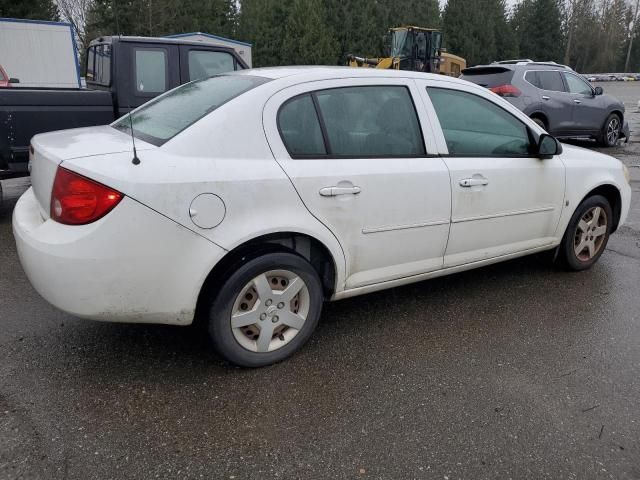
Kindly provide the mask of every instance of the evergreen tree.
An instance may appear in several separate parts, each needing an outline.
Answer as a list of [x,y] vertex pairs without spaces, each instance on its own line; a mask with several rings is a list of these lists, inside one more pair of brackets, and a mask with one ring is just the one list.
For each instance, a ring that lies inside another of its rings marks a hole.
[[58,8],[53,0],[0,0],[0,17],[5,18],[12,18],[27,19],[51,21],[55,21],[59,20]]
[[477,0],[473,2],[466,0],[449,0],[443,13],[444,35],[445,45],[450,52],[466,58],[468,65],[480,64],[506,58],[511,58],[517,54],[517,44],[510,26],[507,21],[506,4],[504,0]]
[[524,0],[516,6],[512,22],[515,31],[521,57],[541,61],[553,61],[562,62],[564,55],[564,45],[561,21],[560,6],[557,0]]

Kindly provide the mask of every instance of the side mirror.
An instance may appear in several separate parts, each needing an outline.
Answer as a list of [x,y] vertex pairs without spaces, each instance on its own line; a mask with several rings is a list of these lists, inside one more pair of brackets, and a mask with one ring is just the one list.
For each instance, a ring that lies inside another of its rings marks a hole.
[[15,84],[20,83],[20,80],[17,78],[9,78],[8,83]]
[[562,154],[562,147],[559,141],[554,137],[548,134],[544,133],[539,138],[537,149],[537,156],[542,159],[549,159],[556,155]]
[[604,92],[602,87],[598,86],[596,87],[595,88],[595,95],[598,96],[603,94]]

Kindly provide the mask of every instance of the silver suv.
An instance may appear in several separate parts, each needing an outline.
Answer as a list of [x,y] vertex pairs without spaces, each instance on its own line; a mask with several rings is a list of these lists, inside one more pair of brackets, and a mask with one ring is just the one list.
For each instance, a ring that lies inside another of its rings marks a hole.
[[554,62],[536,62],[529,60],[512,60],[473,67],[463,70],[461,78],[487,88],[503,97],[530,117],[551,134],[558,137],[586,137],[595,139],[604,146],[613,147],[622,137],[628,142],[629,128],[624,118],[625,109],[623,103],[614,97],[603,94],[603,87],[593,87],[585,78],[568,67]]

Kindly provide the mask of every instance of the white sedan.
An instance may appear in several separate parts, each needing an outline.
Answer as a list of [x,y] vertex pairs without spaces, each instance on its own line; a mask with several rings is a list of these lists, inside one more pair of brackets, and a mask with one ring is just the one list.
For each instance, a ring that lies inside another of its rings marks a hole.
[[559,143],[517,109],[483,87],[448,77],[408,72],[339,68],[305,67],[245,70],[186,84],[152,101],[111,125],[48,133],[34,137],[31,149],[32,185],[15,207],[13,226],[21,264],[38,293],[55,306],[83,319],[189,325],[196,317],[205,319],[215,348],[229,361],[245,366],[265,366],[291,355],[307,341],[319,321],[323,301],[341,299],[465,270],[545,250],[555,250],[557,261],[572,270],[588,269],[601,256],[609,236],[627,218],[631,193],[628,170],[615,158]]

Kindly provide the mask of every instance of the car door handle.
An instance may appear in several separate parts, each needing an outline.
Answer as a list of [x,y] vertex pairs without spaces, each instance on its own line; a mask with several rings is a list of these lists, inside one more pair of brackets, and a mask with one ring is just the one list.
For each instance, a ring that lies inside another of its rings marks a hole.
[[545,95],[544,94],[541,98],[546,101],[550,100],[550,97]]
[[580,100],[576,99],[574,99],[574,102],[577,104],[581,104],[582,102]]
[[343,187],[335,186],[326,187],[322,188],[319,192],[321,196],[325,196],[325,197],[342,195],[353,194],[358,194],[361,192],[361,188],[357,186]]
[[463,187],[467,188],[475,186],[483,186],[488,185],[489,181],[485,178],[466,178],[459,181],[460,186]]

